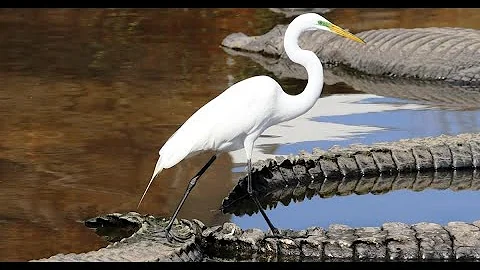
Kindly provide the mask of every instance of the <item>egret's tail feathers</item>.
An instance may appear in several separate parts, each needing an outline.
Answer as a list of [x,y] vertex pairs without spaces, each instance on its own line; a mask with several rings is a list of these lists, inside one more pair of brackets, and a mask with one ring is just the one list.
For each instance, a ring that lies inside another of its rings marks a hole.
[[137,206],[137,210],[138,209],[144,198],[144,197],[148,190],[151,184],[155,178],[163,169],[163,168],[160,164],[161,159],[159,158],[157,162],[152,176],[141,198]]

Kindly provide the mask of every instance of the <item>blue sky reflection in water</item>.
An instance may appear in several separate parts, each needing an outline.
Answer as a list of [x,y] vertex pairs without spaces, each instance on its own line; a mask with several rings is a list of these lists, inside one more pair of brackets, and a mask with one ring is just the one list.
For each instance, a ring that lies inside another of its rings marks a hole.
[[[287,207],[279,202],[276,208],[266,211],[273,223],[279,228],[300,230],[313,226],[319,226],[325,228],[332,224],[345,224],[353,227],[366,226],[380,226],[386,222],[402,222],[410,224],[421,222],[434,222],[444,225],[451,221],[471,222],[479,219],[477,214],[480,201],[480,195],[478,191],[465,190],[460,191],[426,189],[420,192],[409,190],[399,190],[380,195],[367,194],[361,195],[336,196],[328,198],[323,198],[316,196],[297,203],[292,201]],[[244,229],[251,228],[258,228],[268,231],[268,227],[260,214],[255,214],[251,216],[246,215],[239,217],[233,216],[232,221]]]
[[[403,222],[411,224],[424,221],[445,224],[450,221],[457,221],[471,222],[479,219],[478,212],[478,206],[480,202],[480,194],[476,191],[468,190],[454,191],[450,189],[440,190],[428,188],[422,191],[404,190],[398,190],[378,195],[370,194],[358,195],[336,196],[325,198],[315,195],[310,199],[306,198],[300,202],[289,201],[288,207],[279,202],[275,208],[266,211],[274,224],[280,228],[305,229],[311,226],[320,226],[326,228],[331,224],[345,224],[353,227],[364,226],[380,226],[386,222]],[[349,114],[309,117],[313,121],[324,123],[333,123],[351,126],[377,127],[377,130],[347,136],[342,140],[328,140],[308,141],[280,144],[271,155],[286,155],[304,150],[311,151],[315,146],[326,150],[334,145],[347,146],[354,143],[370,144],[378,142],[396,141],[400,139],[433,136],[444,134],[454,135],[467,132],[480,132],[480,110],[462,111],[438,109],[434,107],[424,106],[416,109],[399,109],[365,112],[358,112]],[[238,217],[233,215],[232,220],[244,229],[257,227],[265,230],[269,230],[260,214],[255,214],[251,216],[245,215]],[[394,98],[374,97],[370,96],[353,102],[357,104],[389,104],[393,106],[413,104],[409,101]],[[292,126],[292,132],[303,132],[297,130]],[[242,171],[243,167],[239,166],[235,171]]]
[[[293,153],[298,149],[310,149],[314,147],[319,147],[323,149],[327,149],[334,145],[347,146],[353,143],[372,144],[372,143],[396,141],[401,139],[416,138],[432,136],[438,136],[442,134],[454,135],[469,132],[480,132],[480,110],[470,111],[441,110],[437,109],[426,109],[424,110],[399,110],[382,112],[364,113],[348,115],[315,117],[313,120],[321,122],[330,122],[339,123],[347,125],[359,125],[383,127],[384,130],[374,132],[341,141],[323,141],[307,142],[292,144],[286,144],[279,147],[278,154]],[[368,103],[383,99],[372,99],[362,101]],[[388,100],[396,100],[401,103],[398,99],[384,98]]]

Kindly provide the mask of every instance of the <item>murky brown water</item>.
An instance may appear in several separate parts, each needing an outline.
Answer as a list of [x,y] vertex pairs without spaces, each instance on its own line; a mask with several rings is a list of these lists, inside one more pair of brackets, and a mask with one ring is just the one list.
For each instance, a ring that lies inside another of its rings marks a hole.
[[[168,137],[197,109],[234,82],[265,71],[243,57],[233,58],[218,47],[223,38],[233,32],[242,32],[248,35],[261,35],[279,22],[285,23],[283,16],[264,9],[4,9],[0,9],[0,116],[0,150],[0,261],[22,261],[50,256],[59,253],[84,252],[108,245],[80,221],[104,213],[134,211],[150,176],[160,148]],[[337,9],[325,16],[338,24],[355,32],[376,28],[446,26],[480,29],[480,9]],[[197,218],[209,225],[223,223],[231,218],[216,211],[238,177],[231,172],[232,164],[228,155],[223,155],[202,178],[181,210],[180,218]],[[170,215],[184,191],[187,181],[210,158],[207,153],[180,163],[159,176],[138,211],[159,215]],[[355,92],[347,87],[327,86],[324,93]]]

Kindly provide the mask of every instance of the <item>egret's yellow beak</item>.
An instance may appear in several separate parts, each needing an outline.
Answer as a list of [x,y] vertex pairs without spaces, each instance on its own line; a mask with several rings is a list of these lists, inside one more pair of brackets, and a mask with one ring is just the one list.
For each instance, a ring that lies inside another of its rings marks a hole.
[[366,44],[366,42],[360,38],[349,32],[332,23],[326,26],[333,32],[339,35],[350,39],[363,44]]

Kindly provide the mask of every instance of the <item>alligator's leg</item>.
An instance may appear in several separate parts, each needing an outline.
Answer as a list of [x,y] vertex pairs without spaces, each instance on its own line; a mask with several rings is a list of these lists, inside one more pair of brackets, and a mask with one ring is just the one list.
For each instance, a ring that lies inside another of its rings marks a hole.
[[217,156],[218,155],[213,155],[210,159],[201,169],[190,181],[185,192],[183,197],[176,209],[169,222],[165,229],[166,233],[166,237],[170,243],[172,239],[170,233],[171,228],[180,210],[189,194],[196,184],[197,181],[201,176],[209,167],[215,160]]
[[274,235],[280,235],[280,234],[277,228],[273,225],[263,209],[256,195],[253,190],[252,184],[252,180],[251,171],[252,171],[251,164],[251,159],[247,159],[248,170],[248,174],[247,191],[249,195],[255,203],[262,215],[271,230]]

